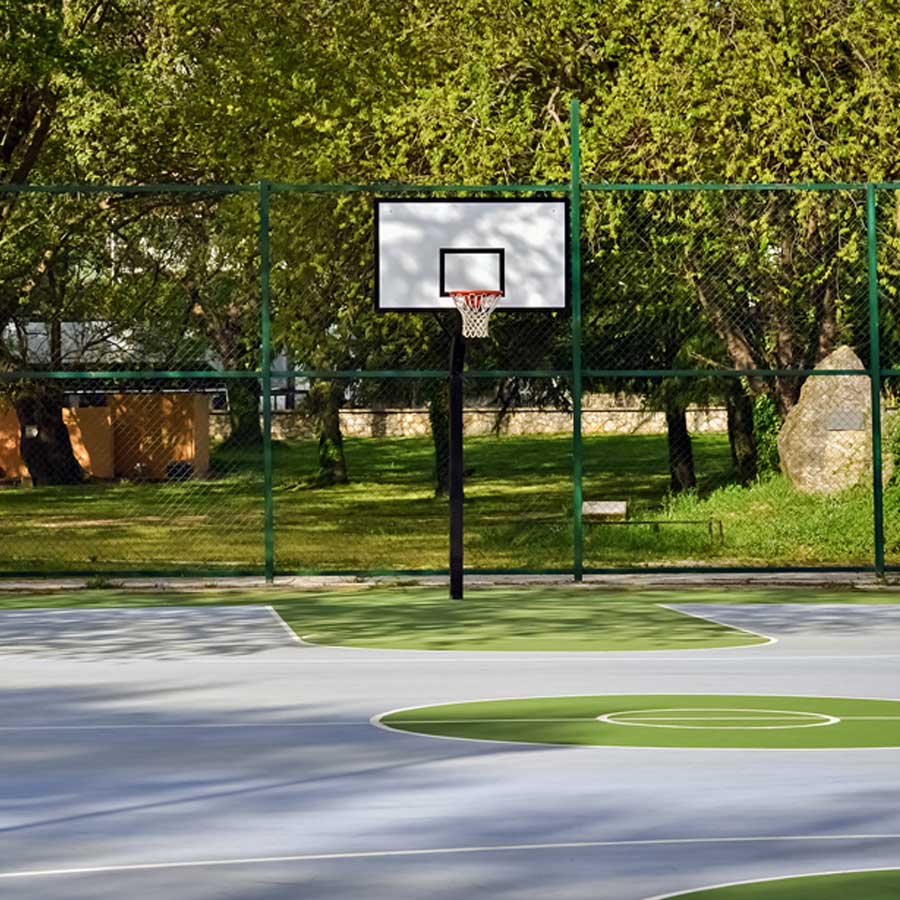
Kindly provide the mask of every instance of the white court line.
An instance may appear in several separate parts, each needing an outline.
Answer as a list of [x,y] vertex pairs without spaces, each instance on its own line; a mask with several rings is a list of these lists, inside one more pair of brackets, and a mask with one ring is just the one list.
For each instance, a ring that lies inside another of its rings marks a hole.
[[236,618],[241,611],[249,610],[254,611],[264,610],[270,607],[260,603],[234,604],[217,604],[120,606],[116,605],[72,607],[32,607],[21,609],[8,609],[0,610],[0,621],[5,617],[37,617],[45,614],[60,615],[85,615],[89,617],[97,613],[108,613],[137,615],[146,614],[156,615],[161,614],[167,615],[178,614],[202,615],[212,613],[231,612]]
[[891,872],[898,871],[898,867],[874,867],[872,868],[858,868],[804,873],[793,875],[763,877],[710,885],[704,885],[671,893],[655,895],[644,900],[669,900],[702,891],[709,891],[746,885],[789,880],[837,875],[844,875],[879,872]]
[[[727,720],[750,721],[780,721],[797,722],[796,717],[735,717],[717,716],[711,719],[707,717],[653,717],[645,719],[632,719],[625,723],[610,721],[607,716],[619,715],[622,713],[611,713],[598,717],[546,717],[524,718],[460,718],[438,719],[397,719],[392,723],[409,725],[498,723],[557,722],[601,721],[610,724],[643,724],[647,722],[688,721],[718,721]],[[823,715],[822,718],[836,718]]]
[[4,879],[109,873],[152,870],[268,864],[284,862],[307,862],[352,859],[430,856],[525,851],[581,849],[611,847],[757,843],[776,842],[822,842],[884,840],[900,840],[900,833],[882,834],[796,835],[746,836],[695,838],[665,838],[532,843],[388,850],[324,853],[161,862],[0,872],[0,879]]
[[[803,711],[754,709],[748,708],[749,712],[773,713],[778,712],[791,714],[777,717],[723,716],[716,715],[710,716],[656,717],[647,714],[658,712],[695,712],[698,707],[669,707],[656,709],[620,710],[598,716],[597,721],[602,723],[622,726],[687,730],[717,731],[728,730],[756,731],[763,730],[793,730],[839,724],[842,719],[830,715]],[[695,725],[669,724],[674,721],[702,721],[707,723],[738,720],[742,722],[767,721],[791,722],[786,725],[730,725],[722,726],[715,724]],[[706,712],[736,712],[739,708],[729,707],[717,708],[713,707],[705,707]],[[622,716],[635,716],[624,720]]]
[[[549,717],[515,718],[511,717],[428,719],[395,719],[393,724],[407,724],[405,725],[498,723],[555,722],[606,721],[606,717],[580,716],[582,717]],[[678,716],[680,717],[652,717],[645,719],[633,719],[628,723],[610,722],[610,724],[621,724],[674,721],[710,721],[710,717]],[[781,721],[796,722],[796,717],[782,716],[729,717],[725,716],[714,716],[713,721],[729,720],[742,721]],[[820,714],[804,713],[806,717],[819,716],[826,718],[833,718],[837,721],[878,720],[892,721],[900,720],[900,716],[843,716],[839,718]],[[14,726],[0,726],[0,731],[5,728]],[[612,713],[607,715],[619,715],[622,713]],[[321,723],[325,724],[342,724],[340,723]]]
[[595,716],[582,716],[578,717],[529,717],[517,718],[513,717],[487,718],[460,718],[438,719],[395,719],[395,724],[419,725],[438,724],[467,724],[509,722],[517,723],[540,722],[584,722],[597,721]]
[[[326,653],[339,648],[305,642],[306,646],[318,648],[315,657],[300,655],[288,658],[255,658],[251,656],[224,655],[203,657],[193,654],[166,653],[165,660],[201,665],[295,666],[310,665],[450,665],[457,666],[462,662],[517,664],[580,665],[585,663],[634,664],[646,666],[648,662],[706,663],[721,662],[744,664],[849,660],[900,660],[900,653],[848,654],[823,654],[751,656],[656,656],[651,654],[670,651],[606,651],[603,656],[595,655],[600,651],[572,651],[563,656],[559,651],[534,651],[522,656],[525,651],[491,656],[498,651],[396,651],[371,649],[372,656],[348,656],[341,653]],[[100,658],[86,645],[80,654],[93,657],[82,661],[89,664],[114,660],[117,664],[140,665],[158,663],[158,659],[122,654],[105,654]],[[20,653],[0,653],[0,662],[14,663],[19,666],[33,662],[60,663],[60,654]],[[765,645],[749,645],[724,649],[740,650]],[[684,654],[707,652],[698,649],[677,651]],[[68,663],[72,657],[69,651],[64,661]],[[385,655],[390,653],[409,654],[396,656]],[[347,648],[360,652],[363,648]]]
[[[31,607],[23,609],[4,610],[0,611],[0,617],[34,617],[46,614],[63,615],[76,615],[114,612],[118,614],[136,614],[154,612],[205,611],[211,609],[222,609],[222,605],[214,606],[124,606],[109,605],[111,606],[93,606],[60,608],[56,607]],[[248,604],[245,608],[259,608],[259,604]]]
[[285,728],[346,727],[369,727],[369,721],[341,722],[329,722],[272,723],[186,723],[170,724],[166,723],[88,724],[58,725],[8,725],[0,726],[0,732],[35,731],[91,731],[157,729],[190,729],[265,728]]
[[[806,713],[797,713],[793,715],[747,716],[724,716],[720,715],[712,716],[646,716],[642,718],[636,717],[629,719],[629,723],[664,722],[699,721],[703,722],[734,721],[748,722],[761,721],[779,721],[797,722],[797,715],[806,718],[830,718],[824,714]],[[624,712],[608,713],[602,717],[604,721],[610,716],[620,716]],[[626,711],[630,713],[639,712],[653,712],[648,710]]]
[[739,647],[721,648],[711,648],[714,649],[745,649],[757,647],[770,646],[779,642],[779,639],[770,635],[741,626],[722,621],[711,616],[704,615],[691,611],[680,609],[676,606],[660,603],[656,606],[663,608],[681,615],[692,617],[724,627],[759,637],[764,638],[764,642],[759,644],[744,645]]
[[303,646],[313,646],[303,641],[274,608],[274,607],[270,605],[265,607],[278,624],[290,637],[292,641]]
[[[107,724],[103,723],[52,725],[0,725],[0,732],[37,731],[85,731],[167,729],[183,729],[274,728],[359,727],[370,727],[373,723],[367,719],[360,721],[339,721],[280,723],[241,722],[237,723],[147,723]],[[394,724],[472,724],[486,722],[585,722],[594,721],[596,717],[582,717],[479,719],[469,719],[411,720],[396,720]],[[900,717],[876,716],[849,717],[844,716],[840,720],[900,720]]]

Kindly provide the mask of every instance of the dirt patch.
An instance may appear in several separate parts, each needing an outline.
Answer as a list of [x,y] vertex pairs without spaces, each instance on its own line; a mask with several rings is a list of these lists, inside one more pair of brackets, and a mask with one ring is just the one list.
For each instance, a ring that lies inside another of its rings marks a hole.
[[128,517],[113,519],[49,519],[36,521],[31,524],[35,527],[47,529],[57,529],[87,527],[109,527],[139,524],[168,524],[203,523],[209,520],[209,515],[194,515],[177,517],[151,516]]

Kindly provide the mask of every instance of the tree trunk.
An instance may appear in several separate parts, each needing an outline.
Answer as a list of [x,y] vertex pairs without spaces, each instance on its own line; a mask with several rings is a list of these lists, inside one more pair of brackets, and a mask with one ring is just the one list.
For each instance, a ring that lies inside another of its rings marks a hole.
[[[190,276],[181,283],[189,302],[190,316],[206,334],[210,343],[215,350],[225,370],[253,371],[258,363],[258,350],[247,336],[248,309],[255,309],[256,297],[236,293],[231,302],[221,307],[214,296],[208,303],[198,283]],[[263,437],[260,421],[261,386],[257,378],[230,379],[227,388],[231,434],[224,444],[229,447],[256,446],[262,443]]]
[[341,430],[339,412],[343,396],[343,385],[339,383],[322,381],[314,384],[310,390],[311,409],[318,423],[319,433],[317,483],[324,486],[348,483],[348,477]]
[[433,382],[428,404],[428,412],[434,451],[433,477],[436,497],[445,496],[449,489],[449,402],[447,386],[444,382]]
[[62,395],[53,389],[47,390],[37,387],[15,399],[15,409],[20,425],[20,453],[35,486],[79,484],[84,480],[84,474],[74,454],[69,433],[62,417]]
[[798,376],[777,376],[772,381],[772,392],[779,415],[783,421],[792,408],[796,405],[799,400],[802,384],[805,379]]
[[260,422],[260,399],[261,393],[258,381],[254,379],[232,379],[227,388],[229,412],[230,434],[224,444],[228,447],[254,446],[262,443],[262,432]]
[[726,398],[728,433],[732,459],[737,480],[742,485],[747,485],[755,479],[757,472],[757,457],[753,421],[753,402],[744,389],[739,379],[735,378],[730,380]]
[[696,488],[696,481],[691,441],[687,426],[686,410],[682,407],[673,407],[666,410],[667,433],[670,479],[670,489],[674,494]]

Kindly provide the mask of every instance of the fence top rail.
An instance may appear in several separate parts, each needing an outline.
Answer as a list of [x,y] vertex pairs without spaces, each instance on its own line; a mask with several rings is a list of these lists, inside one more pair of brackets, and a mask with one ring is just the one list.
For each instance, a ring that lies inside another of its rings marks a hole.
[[528,184],[510,183],[486,184],[426,184],[395,182],[373,182],[371,183],[272,183],[268,186],[272,192],[291,193],[352,193],[357,192],[381,194],[426,193],[457,193],[468,192],[491,193],[526,193],[543,192],[564,193],[569,191],[571,186],[567,183]]
[[65,381],[90,380],[112,381],[117,380],[198,380],[259,378],[263,373],[259,370],[123,370],[86,371],[78,370],[20,370],[0,371],[0,383],[21,380],[61,380]]
[[[425,184],[397,182],[346,183],[322,183],[316,182],[280,183],[264,181],[253,183],[234,184],[220,183],[173,183],[113,184],[85,182],[0,184],[0,194],[95,194],[102,193],[136,195],[171,193],[222,195],[259,192],[264,183],[269,193],[371,193],[375,194],[434,193],[533,193],[538,192],[567,193],[573,188],[570,183],[524,184]],[[900,190],[900,181],[879,182],[722,183],[712,182],[581,182],[580,189],[587,192],[751,192],[784,191],[814,192],[821,191],[864,191],[871,185],[876,190]]]
[[587,182],[581,184],[582,190],[590,192],[626,192],[631,191],[654,192],[720,192],[724,191],[745,192],[787,191],[810,192],[843,191],[865,191],[870,184],[876,189],[893,190],[900,189],[900,182],[810,182],[782,183],[770,182],[748,183],[688,182],[679,183],[674,182],[621,183],[605,182]]
[[[144,380],[148,381],[181,380],[209,381],[219,379],[261,379],[264,373],[262,369],[232,370],[122,370],[97,371],[67,370],[18,370],[0,371],[0,383],[22,380],[89,381]],[[870,377],[869,369],[713,369],[646,369],[586,368],[581,372],[585,378],[623,379],[628,378],[707,378],[843,376]],[[417,369],[284,369],[271,368],[270,373],[273,380],[294,379],[348,380],[371,379],[441,379],[447,377],[447,370],[439,368]],[[465,378],[489,379],[494,378],[571,378],[571,369],[466,369]],[[900,377],[900,368],[881,368],[881,377]]]
[[531,184],[430,184],[394,182],[350,183],[278,183],[265,181],[245,184],[207,183],[172,183],[122,184],[92,183],[88,182],[0,184],[0,194],[26,194],[30,193],[63,194],[90,194],[103,193],[140,195],[161,193],[206,194],[258,193],[264,183],[269,193],[366,193],[389,194],[416,193],[459,193],[468,192],[491,193],[528,193],[543,192],[564,193],[570,190],[569,183]]
[[76,183],[44,183],[0,184],[0,194],[90,194],[123,194],[138,195],[172,193],[191,194],[219,194],[258,193],[259,185],[251,184],[199,183],[195,184],[179,183],[155,183],[126,185],[122,184],[86,183]]

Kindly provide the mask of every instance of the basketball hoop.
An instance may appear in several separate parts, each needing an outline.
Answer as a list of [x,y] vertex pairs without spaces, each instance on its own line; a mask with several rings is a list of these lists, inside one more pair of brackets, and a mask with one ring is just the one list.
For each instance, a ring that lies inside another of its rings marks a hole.
[[503,292],[498,290],[453,290],[449,292],[462,317],[462,333],[464,337],[477,338],[485,338],[489,336],[489,317],[503,296]]

